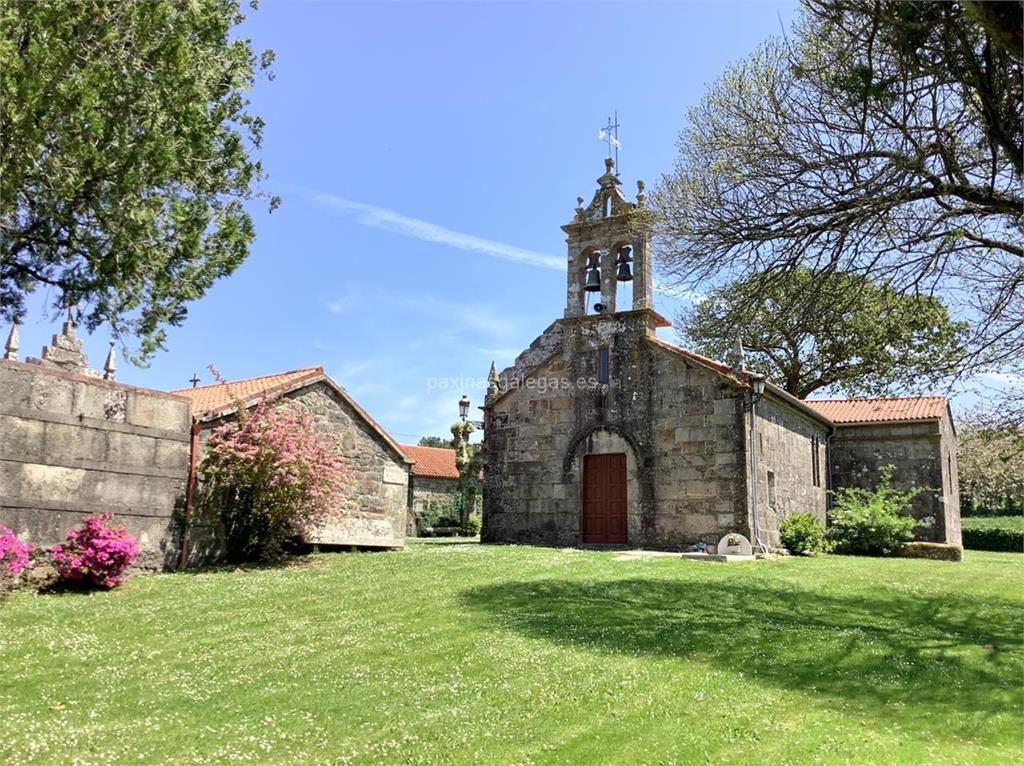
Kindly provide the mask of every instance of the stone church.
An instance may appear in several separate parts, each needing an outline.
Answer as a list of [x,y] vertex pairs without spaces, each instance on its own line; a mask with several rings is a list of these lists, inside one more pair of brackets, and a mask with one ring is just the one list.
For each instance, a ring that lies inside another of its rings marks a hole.
[[492,367],[484,411],[485,455],[483,542],[570,546],[600,543],[682,551],[703,543],[710,551],[725,534],[741,533],[763,551],[779,546],[779,525],[788,514],[809,511],[825,521],[829,490],[843,484],[872,486],[884,464],[895,463],[897,484],[928,487],[914,507],[921,538],[960,544],[954,432],[947,402],[941,398],[803,402],[744,366],[741,353],[726,365],[659,339],[656,330],[670,326],[653,305],[650,218],[641,181],[635,201],[626,200],[610,157],[593,199],[585,208],[580,197],[573,220],[562,228],[568,240],[566,311],[500,374]]

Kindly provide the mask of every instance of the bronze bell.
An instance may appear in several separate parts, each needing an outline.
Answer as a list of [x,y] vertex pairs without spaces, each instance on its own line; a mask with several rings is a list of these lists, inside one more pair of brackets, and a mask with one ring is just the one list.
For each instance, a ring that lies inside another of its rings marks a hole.
[[617,281],[631,281],[633,278],[630,265],[631,257],[631,247],[627,245],[620,247],[617,256]]
[[601,288],[600,268],[594,267],[588,270],[586,280],[585,291],[590,292],[600,292]]

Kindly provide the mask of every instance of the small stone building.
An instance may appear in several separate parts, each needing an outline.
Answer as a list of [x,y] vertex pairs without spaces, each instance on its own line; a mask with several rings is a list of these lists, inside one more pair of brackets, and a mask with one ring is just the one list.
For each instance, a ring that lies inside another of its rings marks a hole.
[[[393,548],[403,546],[406,532],[406,513],[410,460],[387,432],[318,366],[287,372],[179,390],[171,393],[191,399],[197,458],[201,459],[202,449],[212,430],[234,416],[239,406],[252,407],[266,399],[290,400],[311,414],[317,428],[334,433],[338,438],[353,474],[354,491],[346,501],[341,518],[333,520],[309,537],[308,542],[323,545]],[[212,560],[220,554],[220,528],[216,519],[204,518],[196,508],[189,531],[190,561]]]
[[914,487],[925,488],[914,500],[911,513],[925,524],[917,530],[920,539],[961,545],[960,507],[956,447],[956,433],[949,404],[944,396],[921,397],[839,400],[807,400],[807,404],[834,422],[835,429],[829,440],[831,481],[833,485],[870,488],[875,485],[882,468],[889,464],[894,466],[893,483],[896,488],[904,491]]
[[[790,513],[809,512],[826,521],[830,438],[840,430],[824,410],[800,400],[743,366],[742,350],[727,365],[658,339],[656,331],[670,324],[654,310],[650,247],[650,215],[645,209],[644,184],[639,182],[635,203],[625,200],[610,157],[593,198],[586,208],[581,197],[573,220],[562,228],[568,240],[566,311],[499,375],[493,367],[484,408],[485,446],[483,541],[550,545],[611,544],[679,550],[701,543],[711,549],[726,533],[739,532],[765,550],[779,545],[779,524]],[[942,454],[950,454],[952,433],[948,428]],[[957,507],[947,493],[943,508]],[[843,430],[857,442],[860,432]]]
[[415,461],[411,467],[408,501],[407,535],[416,536],[416,521],[429,506],[442,507],[453,503],[452,498],[459,493],[459,474],[456,464],[456,454],[454,449],[428,447],[413,445],[400,445],[409,459]]

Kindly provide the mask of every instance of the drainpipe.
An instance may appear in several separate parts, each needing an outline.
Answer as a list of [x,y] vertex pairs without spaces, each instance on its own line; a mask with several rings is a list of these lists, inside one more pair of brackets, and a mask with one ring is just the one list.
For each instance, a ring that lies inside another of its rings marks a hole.
[[183,526],[179,560],[179,568],[183,569],[187,566],[189,547],[189,531],[192,519],[194,499],[197,480],[197,464],[198,460],[200,425],[197,421],[193,420],[190,431],[190,458],[185,501]]
[[760,531],[758,507],[758,447],[756,411],[756,404],[763,394],[764,388],[764,376],[753,377],[753,389],[751,393],[750,406],[751,421],[750,436],[751,470],[751,492],[753,535],[755,544],[764,554],[768,554],[768,548],[761,538]]

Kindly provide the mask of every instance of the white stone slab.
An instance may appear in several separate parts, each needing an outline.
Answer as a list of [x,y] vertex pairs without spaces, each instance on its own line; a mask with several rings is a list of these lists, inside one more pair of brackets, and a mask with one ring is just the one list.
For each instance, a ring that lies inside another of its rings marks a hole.
[[396,484],[404,486],[408,484],[408,475],[406,471],[394,465],[385,465],[383,471],[382,482],[388,484]]
[[745,536],[737,533],[728,533],[719,540],[715,553],[719,555],[726,555],[751,556],[753,553],[751,544]]
[[329,521],[306,536],[310,544],[363,546],[370,547],[404,547],[404,539],[396,536],[390,522],[383,518],[371,518],[349,517]]

